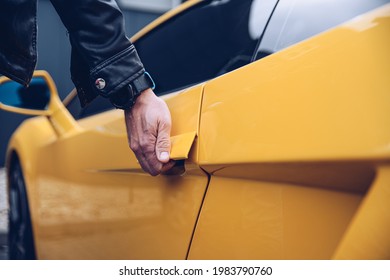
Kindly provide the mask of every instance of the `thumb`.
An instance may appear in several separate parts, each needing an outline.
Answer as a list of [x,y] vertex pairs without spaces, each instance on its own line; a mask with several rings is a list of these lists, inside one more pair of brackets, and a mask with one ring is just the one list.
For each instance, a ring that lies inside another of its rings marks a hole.
[[160,126],[160,130],[158,132],[156,144],[156,153],[159,161],[163,163],[165,163],[169,162],[170,156],[170,127],[168,126]]

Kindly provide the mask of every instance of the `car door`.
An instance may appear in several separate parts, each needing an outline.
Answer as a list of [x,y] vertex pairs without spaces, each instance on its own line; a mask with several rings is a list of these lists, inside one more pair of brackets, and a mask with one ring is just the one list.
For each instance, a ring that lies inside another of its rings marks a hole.
[[[204,90],[200,128],[199,165],[212,175],[192,243],[188,259],[389,259],[389,186],[388,145],[390,138],[389,129],[389,51],[389,5],[330,30],[325,30],[381,5],[385,1],[352,1],[311,1],[285,1],[281,0],[259,47],[259,53],[272,52],[270,56],[207,83]],[[338,16],[329,18],[327,10],[333,10]]]
[[[34,231],[38,258],[46,259],[185,259],[192,234],[208,181],[208,176],[196,165],[197,159],[196,143],[192,145],[197,133],[202,85],[172,96],[167,99],[174,120],[172,133],[174,141],[184,141],[184,145],[187,150],[179,155],[183,160],[188,157],[184,168],[167,175],[153,177],[144,173],[128,146],[122,111],[111,111],[78,121],[80,131],[71,136],[58,139],[41,148],[37,171],[40,175],[37,190],[39,196],[38,210],[34,222],[37,226]],[[182,144],[174,142],[176,146]]]
[[[36,245],[39,258],[80,259],[186,259],[192,236],[208,185],[209,175],[200,168],[198,163],[199,127],[204,81],[232,70],[249,62],[256,47],[259,34],[257,30],[251,36],[248,23],[258,14],[251,14],[255,1],[230,1],[203,1],[190,7],[179,15],[161,23],[135,42],[146,68],[157,82],[156,93],[164,96],[172,115],[173,156],[178,159],[178,166],[169,174],[152,177],[142,171],[133,154],[128,147],[122,111],[113,110],[98,114],[90,113],[78,120],[79,132],[48,143],[41,150],[39,166],[40,180],[38,184],[39,206],[35,229]],[[270,9],[259,15],[267,17],[261,21],[264,25],[270,13]]]

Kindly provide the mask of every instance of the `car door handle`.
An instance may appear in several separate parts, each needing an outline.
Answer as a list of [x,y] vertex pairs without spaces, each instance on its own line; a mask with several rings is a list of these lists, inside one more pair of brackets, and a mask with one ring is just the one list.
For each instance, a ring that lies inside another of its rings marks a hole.
[[195,131],[187,133],[178,135],[177,135],[170,138],[171,140],[171,145],[170,158],[173,160],[181,160],[188,159],[188,156],[196,136],[196,132]]
[[170,158],[175,161],[175,165],[169,170],[161,174],[163,175],[172,176],[179,176],[185,174],[185,159],[188,159],[189,153],[190,151],[196,136],[196,131],[178,135],[171,137],[171,145]]

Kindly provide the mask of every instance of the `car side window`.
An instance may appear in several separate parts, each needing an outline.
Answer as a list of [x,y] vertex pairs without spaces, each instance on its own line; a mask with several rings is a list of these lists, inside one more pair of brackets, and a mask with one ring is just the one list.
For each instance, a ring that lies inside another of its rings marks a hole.
[[106,98],[99,96],[97,97],[89,104],[86,107],[82,108],[79,100],[77,96],[76,96],[71,99],[71,100],[66,106],[67,109],[76,120],[84,118],[113,109],[114,109],[113,105],[111,103],[108,98]]
[[307,0],[280,0],[275,12],[266,31],[258,50],[257,59],[262,58],[262,53],[266,52],[273,53],[306,39],[319,33],[343,23],[361,14],[371,10],[384,4],[390,2],[389,0],[316,0],[309,1]]
[[266,21],[267,21],[276,1],[252,0],[216,0],[212,1],[204,1],[162,24],[134,43],[146,69],[152,76],[156,83],[155,92],[160,95],[180,89],[218,76],[238,68],[251,62],[257,43]]
[[[181,89],[218,76],[236,69],[251,62],[259,40],[277,0],[207,0],[199,3],[166,21],[141,37],[134,44],[146,70],[150,73],[156,83],[155,94],[161,95]],[[111,104],[107,99],[98,97],[85,108],[77,108],[78,100],[68,105],[76,119],[87,117],[113,108]]]

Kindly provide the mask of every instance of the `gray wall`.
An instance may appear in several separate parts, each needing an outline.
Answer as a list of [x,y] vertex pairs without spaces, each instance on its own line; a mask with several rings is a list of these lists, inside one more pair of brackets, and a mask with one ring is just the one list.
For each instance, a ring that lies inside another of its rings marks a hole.
[[[63,26],[59,18],[49,0],[39,0],[38,11],[38,62],[37,69],[43,69],[49,72],[55,81],[59,93],[62,99],[72,90],[73,86],[70,77],[70,45],[66,34],[66,30]],[[5,112],[0,110],[0,167],[4,165],[5,153],[7,144],[12,133],[17,127],[26,117],[19,115]],[[126,25],[126,32],[129,37],[135,33],[147,24],[157,18],[158,14],[147,13],[136,11],[124,10]]]

